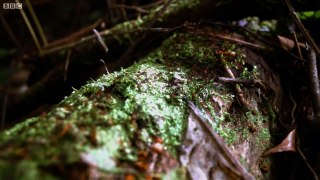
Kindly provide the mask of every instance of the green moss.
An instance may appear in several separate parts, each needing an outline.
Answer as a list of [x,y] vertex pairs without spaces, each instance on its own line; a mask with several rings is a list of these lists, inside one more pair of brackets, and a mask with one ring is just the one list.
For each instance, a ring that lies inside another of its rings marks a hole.
[[[119,167],[119,162],[132,162],[137,161],[139,148],[148,147],[152,144],[152,137],[160,137],[163,141],[163,145],[172,155],[176,155],[180,147],[187,121],[189,110],[184,100],[186,98],[194,102],[206,115],[215,131],[229,144],[240,141],[242,136],[245,140],[250,134],[245,125],[248,121],[258,128],[256,143],[267,143],[269,137],[267,119],[259,112],[250,111],[240,118],[229,112],[230,108],[236,99],[232,87],[215,83],[206,77],[215,77],[219,72],[220,64],[216,57],[215,50],[224,48],[216,45],[204,35],[196,35],[192,33],[176,33],[163,42],[161,46],[130,67],[114,73],[103,76],[97,80],[92,80],[59,103],[49,114],[28,120],[3,133],[0,140],[4,144],[11,144],[2,148],[0,158],[4,163],[8,163],[12,157],[19,160],[28,158],[33,167],[41,166],[47,167],[56,165],[60,163],[67,165],[84,160],[92,163],[102,170],[110,172]],[[176,169],[165,177],[173,177],[185,169]],[[229,46],[230,50],[241,51],[235,46]],[[20,150],[26,154],[21,156]],[[137,148],[136,144],[143,144]]]
[[183,168],[176,168],[172,170],[171,170],[162,178],[165,180],[184,180],[189,179],[188,176],[186,168],[182,167]]
[[3,133],[3,137],[2,135],[0,138],[9,138],[13,136],[17,135],[17,133],[22,132],[24,130],[28,129],[30,126],[38,121],[38,118],[32,118],[25,120],[25,121],[18,124],[12,128],[8,130]]
[[[7,179],[24,180],[32,180],[39,179],[41,176],[41,179],[46,180],[53,180],[57,179],[49,174],[39,171],[37,165],[34,161],[24,160],[22,162],[9,164],[7,162],[1,161],[0,162],[0,177]],[[13,175],[12,172],[15,172]]]
[[122,126],[117,125],[109,128],[105,128],[99,127],[97,129],[97,133],[96,137],[99,145],[99,148],[95,148],[89,147],[85,150],[85,154],[86,160],[97,165],[97,167],[98,167],[104,170],[111,170],[115,168],[116,168],[116,164],[115,157],[122,158],[120,159],[125,159],[129,158],[130,160],[135,159],[136,159],[136,157],[132,158],[128,153],[126,157],[121,157],[119,151],[120,149],[127,148],[129,149],[128,140],[129,140],[126,132],[123,128]]
[[[128,42],[132,42],[132,41],[134,37],[130,32],[130,31],[134,32],[134,31],[145,27],[149,25],[150,22],[157,14],[163,7],[164,6],[157,6],[156,8],[152,9],[148,15],[142,17],[138,17],[138,19],[131,21],[127,21],[117,25],[107,32],[107,34],[112,34],[114,38],[118,40],[120,44],[126,43]],[[173,16],[179,12],[182,11],[189,11],[196,7],[196,6],[200,4],[200,0],[181,0],[177,1],[173,1],[167,8],[161,16],[157,18],[159,22],[160,21],[163,21]],[[129,33],[124,33],[123,37],[120,38],[116,35],[114,35],[115,34],[119,33],[120,32],[127,32]]]
[[255,129],[255,134],[256,142],[259,143],[257,144],[266,148],[270,145],[271,141],[270,143],[271,136],[269,130],[269,121],[268,116],[265,116],[260,113],[262,112],[256,112],[250,111],[246,113],[246,115],[247,119],[252,127],[250,127]]
[[[164,53],[169,56],[168,58],[190,62],[198,62],[203,63],[210,66],[211,67],[215,67],[213,66],[217,65],[216,58],[214,55],[214,52],[216,48],[213,44],[208,41],[207,37],[199,35],[185,34],[178,34],[180,33],[176,34],[172,37],[178,41],[174,41],[176,46],[172,46],[172,40],[170,39],[164,42],[163,46],[168,49],[164,52]],[[198,45],[201,44],[200,46]]]

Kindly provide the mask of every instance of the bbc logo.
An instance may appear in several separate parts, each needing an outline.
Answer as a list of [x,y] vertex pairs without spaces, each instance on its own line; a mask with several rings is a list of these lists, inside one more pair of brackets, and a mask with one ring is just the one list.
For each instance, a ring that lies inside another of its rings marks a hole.
[[3,9],[22,9],[22,3],[3,3]]

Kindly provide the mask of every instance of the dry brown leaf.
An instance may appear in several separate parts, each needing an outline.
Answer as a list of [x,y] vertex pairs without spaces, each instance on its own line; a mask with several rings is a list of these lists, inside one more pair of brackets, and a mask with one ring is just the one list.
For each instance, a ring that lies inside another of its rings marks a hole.
[[[291,51],[295,46],[295,45],[294,41],[288,38],[283,36],[277,35],[278,38],[281,46],[284,50],[289,51]],[[305,48],[305,45],[302,43],[298,43],[300,47]]]
[[283,36],[277,35],[278,38],[281,46],[284,50],[289,51],[291,51],[292,47],[293,49],[295,45],[294,46],[294,41],[290,39]]
[[296,129],[295,129],[293,130],[292,130],[282,142],[282,143],[268,150],[261,155],[263,156],[267,156],[271,154],[282,152],[291,151],[296,152]]

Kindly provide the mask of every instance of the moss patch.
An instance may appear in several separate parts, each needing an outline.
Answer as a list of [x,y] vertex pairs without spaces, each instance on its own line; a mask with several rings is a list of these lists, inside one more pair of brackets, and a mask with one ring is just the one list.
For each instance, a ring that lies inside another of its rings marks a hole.
[[[236,97],[232,86],[214,82],[216,76],[226,76],[219,59],[221,55],[217,56],[217,50],[226,50],[212,40],[208,40],[206,36],[193,33],[177,33],[163,42],[162,46],[145,57],[135,64],[128,68],[108,75],[104,75],[97,80],[90,82],[74,92],[60,103],[48,114],[28,120],[1,134],[0,141],[2,145],[0,158],[2,166],[7,166],[13,159],[18,162],[22,162],[25,158],[35,168],[40,168],[34,174],[42,173],[49,177],[53,176],[50,171],[52,167],[71,165],[75,163],[85,162],[93,164],[102,171],[113,172],[122,172],[121,168],[125,169],[129,166],[136,170],[133,174],[143,167],[141,163],[141,153],[152,147],[155,142],[162,144],[164,151],[169,152],[176,160],[182,140],[189,112],[184,99],[188,99],[196,103],[208,117],[212,126],[226,141],[230,145],[239,144],[251,134],[246,125],[251,122],[257,129],[258,139],[253,139],[251,143],[260,143],[263,149],[269,145],[270,136],[266,125],[267,119],[260,112],[232,112],[236,103]],[[176,169],[165,177],[172,177],[182,169]],[[0,170],[0,177],[6,177],[7,170]],[[247,72],[247,77],[252,77],[252,72]],[[160,173],[167,173],[163,169]],[[237,116],[236,113],[245,114]],[[236,48],[240,53],[241,49]],[[255,95],[255,100],[259,101]],[[248,120],[243,120],[245,116]]]

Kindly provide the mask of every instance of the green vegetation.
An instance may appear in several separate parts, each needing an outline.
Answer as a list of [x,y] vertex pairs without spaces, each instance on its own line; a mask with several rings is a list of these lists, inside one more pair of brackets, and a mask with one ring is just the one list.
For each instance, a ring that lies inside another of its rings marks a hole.
[[[167,150],[177,159],[177,151],[180,147],[186,125],[189,110],[184,100],[186,98],[194,102],[206,115],[213,127],[225,140],[231,146],[235,143],[239,144],[250,135],[246,124],[251,123],[256,129],[257,138],[253,144],[258,143],[265,148],[269,146],[270,135],[267,124],[268,119],[259,112],[249,112],[245,113],[246,118],[239,118],[229,110],[235,102],[235,95],[231,86],[227,86],[213,82],[214,77],[225,74],[223,70],[218,70],[221,65],[215,51],[222,48],[203,35],[198,35],[190,33],[177,33],[163,42],[162,46],[145,57],[135,64],[128,68],[108,75],[104,75],[97,80],[93,80],[67,97],[48,114],[26,120],[0,135],[1,145],[0,166],[6,167],[15,158],[23,167],[25,163],[29,164],[29,170],[20,174],[31,172],[36,175],[40,173],[45,177],[51,178],[51,174],[45,170],[35,170],[40,167],[52,167],[61,164],[68,165],[84,161],[93,163],[101,170],[107,172],[121,172],[121,162],[134,162],[138,160],[138,152],[144,148],[148,148],[152,145],[154,136],[163,139],[164,150]],[[172,178],[185,169],[175,169],[164,176]],[[5,177],[8,170],[0,168],[0,177]],[[253,77],[253,72],[246,71],[244,77]],[[232,46],[234,51],[241,54],[241,49]],[[10,172],[20,172],[19,165]],[[137,142],[143,145],[136,147]],[[242,61],[246,56],[242,56]]]
[[298,17],[302,20],[311,19],[316,19],[320,18],[320,11],[306,11],[302,12],[297,12]]

